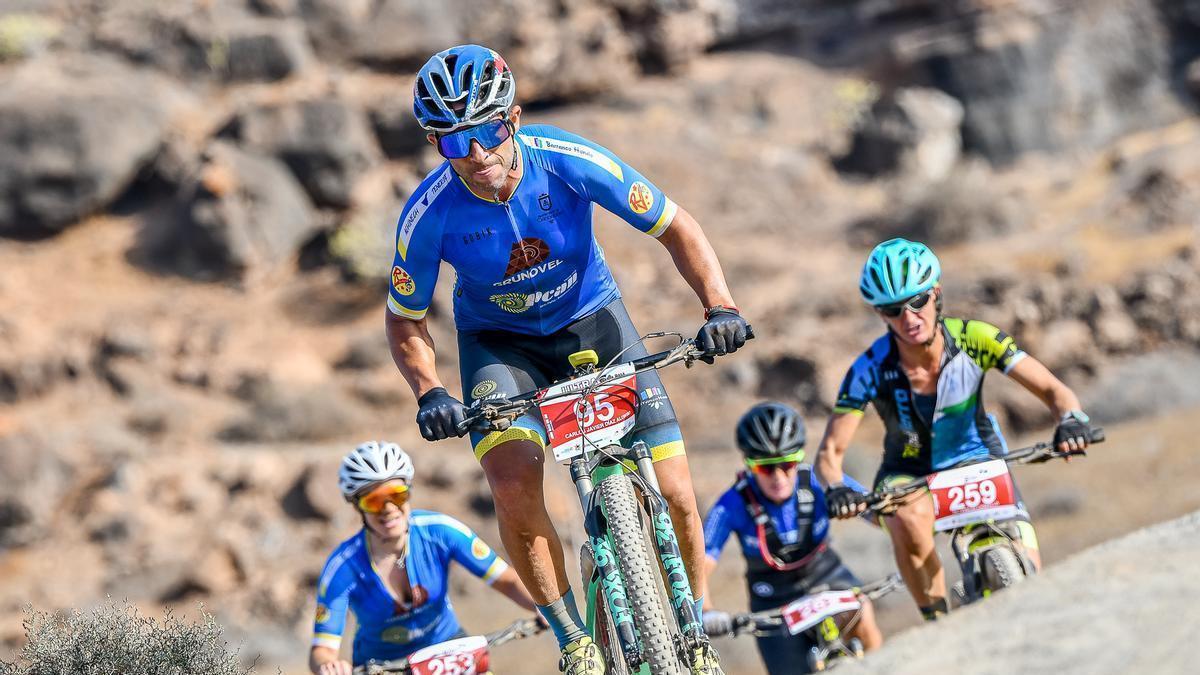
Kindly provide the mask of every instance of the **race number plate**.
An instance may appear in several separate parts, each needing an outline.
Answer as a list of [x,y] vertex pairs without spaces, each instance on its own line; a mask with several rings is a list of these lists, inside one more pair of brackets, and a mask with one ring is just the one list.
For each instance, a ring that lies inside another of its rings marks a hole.
[[471,636],[452,640],[427,647],[413,653],[408,659],[412,675],[480,675],[487,672],[489,667],[489,656],[487,640],[484,636]]
[[844,590],[842,591],[826,591],[801,598],[787,605],[780,611],[790,634],[794,635],[820,623],[824,618],[845,612],[858,610],[862,605],[854,591]]
[[935,505],[935,531],[945,531],[988,520],[1004,520],[1017,515],[1014,485],[1005,460],[997,459],[960,468],[934,473],[929,476],[928,483]]
[[[624,364],[609,369],[605,372],[574,379],[553,385],[545,390],[540,408],[543,421],[556,461],[564,462],[583,453],[585,435],[589,442],[601,447],[618,442],[634,426],[637,396],[634,364]],[[603,383],[586,398],[577,393],[593,384],[599,376]]]

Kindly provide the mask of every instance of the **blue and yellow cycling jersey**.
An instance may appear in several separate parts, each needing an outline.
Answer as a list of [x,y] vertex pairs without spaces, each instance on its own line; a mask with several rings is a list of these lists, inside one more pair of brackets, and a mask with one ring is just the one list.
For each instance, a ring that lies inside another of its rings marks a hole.
[[402,607],[383,580],[388,570],[377,570],[370,559],[366,531],[362,530],[338,546],[328,559],[319,579],[313,645],[339,650],[348,610],[354,612],[357,624],[353,647],[353,663],[358,666],[370,659],[393,659],[406,657],[416,650],[454,638],[461,630],[448,596],[449,565],[452,559],[489,584],[508,568],[507,564],[469,528],[450,516],[430,511],[414,510],[410,517],[409,546],[406,567],[414,597],[424,601],[412,607]]
[[884,456],[880,472],[921,476],[968,459],[1002,454],[1007,449],[993,417],[985,412],[982,400],[982,386],[986,371],[996,366],[1006,373],[1026,356],[1012,338],[995,326],[981,321],[945,317],[940,324],[946,343],[931,416],[922,413],[900,362],[895,340],[890,332],[879,339],[853,363],[842,383],[834,413],[862,414],[868,404],[873,404],[885,425]]
[[454,290],[454,317],[459,331],[495,330],[545,336],[600,309],[620,295],[592,229],[592,204],[598,204],[640,230],[657,238],[671,223],[678,209],[658,188],[608,150],[585,139],[548,125],[529,125],[516,134],[523,174],[510,200],[499,203],[475,196],[446,161],[429,174],[409,199],[397,224],[396,248],[388,304],[391,313],[413,319],[423,318],[430,304],[442,260],[450,263],[457,275]]

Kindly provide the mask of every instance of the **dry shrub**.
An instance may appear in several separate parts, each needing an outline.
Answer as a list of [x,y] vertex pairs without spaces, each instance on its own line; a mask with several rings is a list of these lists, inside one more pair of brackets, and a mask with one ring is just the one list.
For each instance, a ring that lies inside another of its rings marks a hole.
[[0,672],[4,675],[110,675],[117,672],[126,675],[246,675],[254,669],[240,667],[237,649],[232,651],[224,640],[222,628],[211,615],[201,611],[201,622],[187,623],[168,612],[161,621],[142,616],[133,605],[108,603],[87,612],[72,611],[68,616],[26,609],[25,630],[28,641],[13,662],[0,661]]

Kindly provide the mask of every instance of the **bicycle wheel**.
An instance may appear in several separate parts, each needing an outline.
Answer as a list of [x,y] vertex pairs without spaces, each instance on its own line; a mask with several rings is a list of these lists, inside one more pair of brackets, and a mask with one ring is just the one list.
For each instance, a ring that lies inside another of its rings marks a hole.
[[639,506],[629,477],[623,474],[607,477],[598,486],[602,498],[620,569],[650,672],[654,675],[682,675],[671,633],[668,629],[665,614],[655,582],[656,578],[652,561],[643,538]]
[[990,591],[996,591],[1013,586],[1023,580],[1025,576],[1024,570],[1014,551],[1007,546],[997,546],[984,551],[981,560],[981,566],[984,588]]

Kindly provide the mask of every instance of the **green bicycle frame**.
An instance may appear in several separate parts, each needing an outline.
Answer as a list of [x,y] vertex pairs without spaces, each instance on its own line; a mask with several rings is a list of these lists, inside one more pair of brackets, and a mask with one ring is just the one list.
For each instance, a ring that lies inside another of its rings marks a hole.
[[603,597],[608,608],[621,649],[630,668],[644,672],[646,666],[641,660],[641,650],[621,573],[617,565],[615,551],[605,516],[604,504],[595,499],[594,485],[614,475],[629,473],[639,477],[634,481],[650,494],[648,502],[654,532],[653,541],[664,572],[674,614],[686,641],[698,640],[704,632],[694,605],[694,598],[668,509],[659,492],[648,449],[639,441],[620,463],[600,462],[590,466],[587,460],[579,458],[572,462],[571,469],[584,512],[584,525],[593,554],[594,568],[587,584],[586,622],[589,633],[598,640],[599,614],[598,598]]

